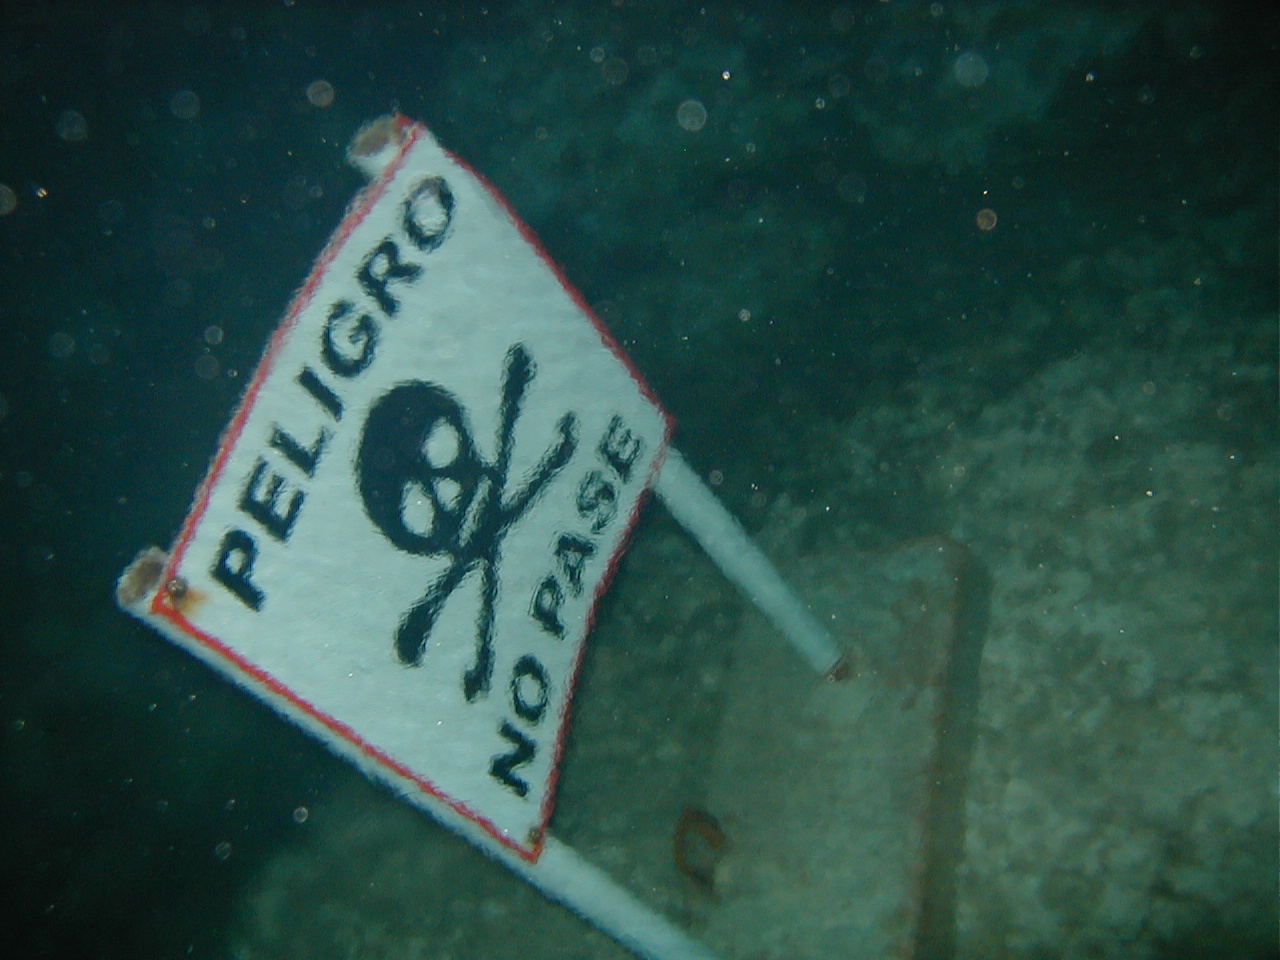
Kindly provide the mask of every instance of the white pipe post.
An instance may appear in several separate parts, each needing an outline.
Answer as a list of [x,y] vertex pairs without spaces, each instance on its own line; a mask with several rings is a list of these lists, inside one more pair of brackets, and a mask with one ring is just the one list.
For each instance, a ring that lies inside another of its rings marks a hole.
[[671,514],[702,547],[730,580],[758,607],[766,614],[796,649],[823,676],[838,676],[844,655],[830,635],[815,618],[741,526],[677,451],[670,447],[655,486],[657,494]]
[[665,917],[641,902],[602,871],[584,859],[572,849],[548,835],[536,866],[531,866],[513,855],[505,858],[513,868],[550,897],[566,905],[644,960],[721,960],[717,955],[691,937]]

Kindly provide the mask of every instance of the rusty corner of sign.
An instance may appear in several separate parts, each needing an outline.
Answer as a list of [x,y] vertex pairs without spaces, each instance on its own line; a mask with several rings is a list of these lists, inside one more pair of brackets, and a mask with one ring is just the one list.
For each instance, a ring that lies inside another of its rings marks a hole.
[[118,604],[124,609],[133,611],[143,608],[148,600],[157,592],[169,561],[168,553],[158,547],[149,546],[139,551],[117,580],[115,594]]
[[412,123],[409,119],[399,114],[387,114],[376,118],[362,125],[348,145],[346,156],[347,162],[358,170],[369,180],[375,180],[389,164],[403,144]]

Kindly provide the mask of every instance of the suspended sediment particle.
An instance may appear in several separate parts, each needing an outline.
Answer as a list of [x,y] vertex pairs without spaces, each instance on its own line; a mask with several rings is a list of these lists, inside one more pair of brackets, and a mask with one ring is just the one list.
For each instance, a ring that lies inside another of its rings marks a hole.
[[958,84],[964,87],[972,89],[980,86],[986,81],[989,75],[989,67],[985,59],[979,54],[973,51],[965,51],[959,55],[953,64],[953,74]]
[[335,91],[333,87],[327,80],[317,79],[308,85],[306,89],[306,97],[310,104],[318,108],[327,108],[333,104],[335,97]]
[[691,99],[683,102],[679,106],[677,112],[677,122],[684,129],[691,132],[697,132],[705,126],[707,119],[707,112],[705,106],[698,100]]

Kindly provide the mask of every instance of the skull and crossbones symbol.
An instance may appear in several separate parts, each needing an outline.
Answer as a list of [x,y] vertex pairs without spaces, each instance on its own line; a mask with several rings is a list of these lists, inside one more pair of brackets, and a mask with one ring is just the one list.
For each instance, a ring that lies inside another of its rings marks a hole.
[[501,390],[495,458],[487,463],[478,451],[463,406],[455,396],[435,382],[412,381],[396,385],[374,403],[364,425],[357,462],[358,486],[367,515],[393,545],[413,555],[446,558],[447,565],[401,619],[394,639],[397,658],[408,667],[421,665],[433,628],[448,598],[474,570],[481,579],[474,662],[463,673],[463,692],[469,703],[488,691],[492,679],[494,611],[499,589],[498,553],[504,535],[571,458],[576,448],[576,415],[567,412],[557,421],[556,438],[516,489],[507,490],[516,423],[527,388],[535,376],[535,366],[524,344],[516,343],[506,354]]

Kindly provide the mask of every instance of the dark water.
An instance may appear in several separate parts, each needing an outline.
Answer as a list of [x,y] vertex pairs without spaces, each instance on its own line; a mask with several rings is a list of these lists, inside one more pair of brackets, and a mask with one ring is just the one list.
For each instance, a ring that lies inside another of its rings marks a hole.
[[[804,528],[809,546],[955,532],[924,477],[926,450],[903,429],[922,384],[963,431],[1061,362],[1095,354],[1182,370],[1191,398],[1149,443],[1219,446],[1254,498],[1201,537],[1177,509],[1162,515],[1159,547],[1242,583],[1232,627],[1275,667],[1278,20],[1231,4],[693,4],[646,2],[370,4],[272,1],[248,4],[7,3],[0,14],[0,185],[0,324],[0,585],[2,600],[0,859],[8,893],[0,910],[0,938],[24,957],[230,956],[245,894],[274,858],[304,842],[295,813],[352,787],[354,775],[306,737],[115,610],[112,582],[139,546],[170,541],[267,336],[361,180],[341,159],[358,125],[393,108],[423,122],[502,191],[626,347],[679,423],[678,444],[752,529],[769,527],[779,502],[825,509]],[[1143,896],[1188,904],[1172,929],[1135,932],[1131,956],[1265,956],[1275,949],[1275,795],[1264,818],[1236,824],[1240,848],[1205,883],[1231,892],[1180,900],[1151,878]],[[1101,434],[1083,444],[1107,497],[1126,484],[1139,452]],[[526,956],[594,956],[607,948],[573,925],[571,947],[546,932]],[[880,467],[860,476],[847,437],[865,436],[881,410]],[[993,954],[1076,957],[1085,948],[1005,939]],[[1265,770],[1243,755],[1238,780],[1274,782],[1274,708]],[[424,938],[423,956],[486,957],[483,946],[441,948]],[[370,936],[360,956],[412,956]],[[1240,695],[1274,705],[1274,668],[1267,686]],[[1060,417],[1069,423],[1076,398],[1059,388]],[[1125,955],[1101,933],[1092,956]]]

